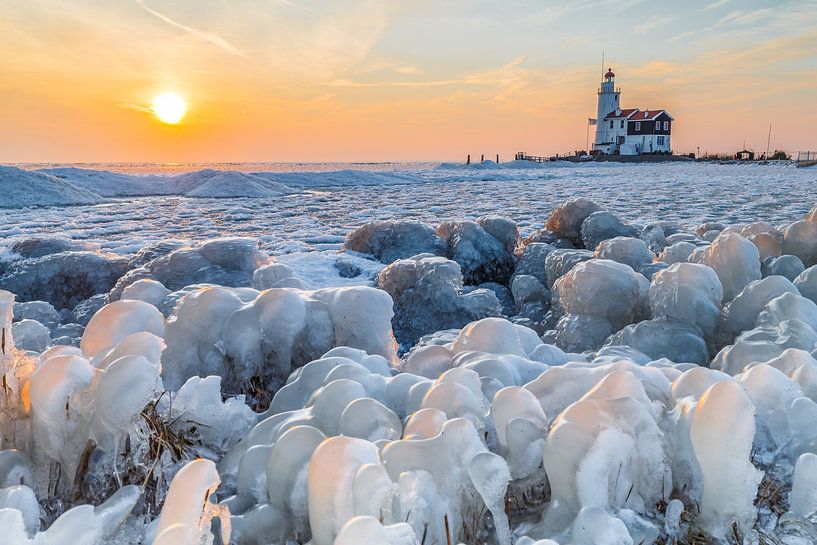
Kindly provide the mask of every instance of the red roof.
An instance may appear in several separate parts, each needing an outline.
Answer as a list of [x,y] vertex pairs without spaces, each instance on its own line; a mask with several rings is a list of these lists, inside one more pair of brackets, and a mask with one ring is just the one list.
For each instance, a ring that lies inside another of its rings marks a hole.
[[[663,110],[647,110],[645,111],[639,111],[628,120],[633,121],[648,121],[653,120],[661,114],[666,112]],[[671,120],[673,118],[670,116]]]
[[627,118],[637,112],[639,111],[636,107],[631,109],[615,110],[606,115],[604,119],[608,119]]

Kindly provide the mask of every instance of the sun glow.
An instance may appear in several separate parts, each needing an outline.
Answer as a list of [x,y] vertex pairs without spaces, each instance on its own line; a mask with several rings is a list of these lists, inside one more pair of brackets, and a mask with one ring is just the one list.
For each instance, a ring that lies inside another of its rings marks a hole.
[[187,104],[184,97],[174,92],[164,92],[154,97],[152,101],[152,111],[160,121],[169,124],[176,124],[180,122],[185,115],[187,110]]

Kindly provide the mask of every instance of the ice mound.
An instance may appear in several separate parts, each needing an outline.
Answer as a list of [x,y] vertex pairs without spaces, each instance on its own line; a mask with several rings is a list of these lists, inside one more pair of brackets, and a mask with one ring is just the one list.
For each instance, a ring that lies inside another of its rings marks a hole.
[[171,545],[185,543],[205,543],[212,542],[211,519],[218,517],[222,519],[220,536],[223,543],[230,543],[229,511],[219,507],[213,500],[220,481],[216,466],[212,461],[200,459],[187,464],[177,473],[172,482],[157,527],[153,545]]
[[24,319],[12,324],[12,331],[18,348],[36,352],[43,352],[52,344],[51,333],[48,327],[35,320],[28,319]]
[[255,198],[270,198],[295,193],[295,190],[282,183],[258,176],[234,171],[219,171],[208,169],[176,176],[167,181],[178,189],[178,193],[189,197],[212,198],[244,197]]
[[546,222],[546,228],[560,237],[569,240],[575,244],[582,244],[582,235],[581,230],[583,222],[593,213],[601,211],[601,209],[596,203],[584,198],[578,198],[566,202],[551,213]]
[[295,271],[290,267],[282,263],[269,263],[260,267],[253,272],[252,283],[252,288],[260,291],[272,288],[285,288],[306,289],[306,284],[295,276]]
[[545,264],[546,259],[549,253],[556,249],[553,245],[545,243],[536,243],[529,243],[517,251],[520,254],[514,272],[514,276],[523,275],[529,275],[535,277],[543,286],[548,284]]
[[75,241],[65,238],[53,237],[42,237],[38,236],[16,240],[9,245],[9,251],[13,254],[30,259],[63,252],[89,250],[89,246],[79,241]]
[[690,256],[699,246],[687,241],[682,241],[665,247],[658,256],[659,260],[670,265],[681,262],[687,261]]
[[348,234],[344,243],[344,249],[371,255],[382,262],[387,264],[400,259],[405,259],[419,254],[428,253],[436,255],[445,255],[448,249],[447,243],[438,236],[433,228],[423,223],[410,221],[376,221],[367,223]]
[[650,251],[645,243],[640,238],[622,237],[615,237],[603,241],[599,243],[594,254],[594,258],[612,260],[629,266],[636,271],[642,266],[653,261],[655,257]]
[[581,239],[585,248],[591,250],[595,250],[598,245],[603,241],[619,237],[638,237],[640,233],[636,228],[625,224],[613,213],[606,211],[597,211],[589,215],[581,224]]
[[545,272],[547,281],[546,285],[548,289],[552,288],[557,280],[570,271],[573,267],[582,262],[592,259],[594,256],[593,251],[577,249],[557,249],[547,253],[545,260]]
[[268,262],[269,257],[258,249],[258,240],[250,238],[223,238],[210,240],[196,247],[176,249],[148,261],[141,267],[128,271],[116,284],[111,291],[109,296],[111,300],[119,300],[124,289],[139,280],[155,280],[171,291],[179,290],[191,284],[208,283],[232,287],[243,287],[251,285],[253,272],[260,266]]
[[120,300],[138,300],[146,302],[158,307],[162,304],[171,292],[164,285],[157,281],[148,279],[141,279],[125,287],[122,291]]
[[[165,339],[167,347],[162,356],[163,376],[166,387],[176,390],[190,377],[214,375],[222,377],[225,392],[249,394],[265,407],[264,396],[269,396],[282,386],[292,371],[338,345],[355,347],[383,357],[390,362],[395,356],[395,343],[391,331],[392,301],[386,292],[366,287],[334,288],[314,291],[280,288],[244,293],[226,287],[211,287],[193,290],[181,298],[167,324]],[[244,300],[239,295],[251,295]]]
[[761,265],[761,272],[763,277],[775,275],[783,276],[792,281],[805,270],[805,266],[801,260],[797,257],[792,255],[782,255],[778,257],[768,257],[764,259]]
[[252,176],[280,183],[295,188],[342,187],[352,186],[387,185],[403,185],[420,183],[421,179],[411,174],[395,172],[376,172],[356,170],[341,170],[337,171],[311,172],[255,172]]
[[422,335],[444,329],[459,328],[470,322],[484,317],[501,315],[500,302],[491,290],[479,289],[464,293],[462,272],[459,264],[443,257],[422,254],[411,258],[396,261],[382,270],[378,276],[377,285],[388,293],[394,301],[395,310],[393,323],[395,335],[400,343],[411,347]]
[[724,302],[732,300],[750,281],[761,279],[760,266],[760,255],[756,246],[740,235],[733,233],[719,235],[709,247],[693,253],[689,258],[689,262],[705,264],[715,270],[723,286]]
[[575,266],[554,284],[554,293],[564,314],[556,326],[556,342],[560,347],[569,351],[580,351],[600,348],[605,338],[628,325],[648,315],[648,300],[649,282],[627,265],[604,259],[591,259]]
[[755,280],[751,282],[730,302],[724,307],[719,330],[719,342],[721,346],[732,343],[741,332],[749,330],[753,328],[760,313],[770,301],[785,293],[799,294],[798,290],[792,282],[781,276],[769,276],[761,280]]
[[107,292],[128,269],[128,259],[84,251],[82,252],[65,252],[45,255],[34,259],[12,261],[5,272],[0,278],[0,286],[15,293],[20,301],[46,301],[58,309],[71,309],[81,301],[98,294]]
[[792,223],[783,230],[782,253],[784,254],[797,256],[807,267],[817,264],[817,222],[804,220]]
[[441,224],[436,233],[448,244],[449,250],[447,256],[460,265],[464,283],[474,285],[490,282],[507,284],[515,266],[514,253],[519,237],[517,227],[514,222],[505,218],[493,217],[482,217],[476,221],[448,222]]
[[67,181],[94,193],[106,197],[136,196],[168,194],[173,190],[171,184],[165,183],[165,178],[161,176],[137,176],[107,171],[69,167],[42,169],[38,171]]
[[104,201],[103,197],[93,192],[51,175],[40,172],[25,171],[16,167],[0,165],[0,184],[5,192],[0,202],[0,208],[19,208],[31,206],[61,206],[98,204]]

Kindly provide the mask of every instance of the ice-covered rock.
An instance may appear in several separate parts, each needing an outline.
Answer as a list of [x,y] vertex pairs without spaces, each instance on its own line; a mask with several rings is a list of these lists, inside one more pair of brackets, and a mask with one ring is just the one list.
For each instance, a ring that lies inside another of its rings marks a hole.
[[589,215],[581,224],[581,236],[584,247],[590,250],[595,250],[599,243],[606,240],[618,237],[638,237],[640,233],[636,228],[625,224],[613,213],[606,211],[598,211]]
[[639,237],[645,242],[652,253],[658,255],[667,245],[666,237],[664,231],[659,224],[647,224],[642,230]]
[[135,300],[128,300],[115,302],[105,306],[93,316],[85,329],[80,347],[88,357],[93,357],[106,349],[114,347],[131,334],[142,332],[147,332],[161,337],[164,333],[165,321],[161,313],[151,304]]
[[610,336],[604,343],[604,347],[617,346],[628,346],[636,349],[653,359],[666,358],[674,362],[686,362],[704,365],[709,359],[709,350],[700,328],[690,324],[658,319],[640,322],[636,324],[627,326],[618,332]]
[[123,289],[120,300],[139,300],[153,305],[158,307],[163,303],[165,299],[171,292],[163,285],[157,281],[149,279],[141,279],[129,285]]
[[118,300],[124,288],[141,279],[149,279],[156,280],[172,291],[180,290],[186,286],[199,283],[209,283],[232,287],[243,287],[251,285],[253,272],[268,261],[269,257],[258,249],[258,240],[250,238],[222,238],[210,240],[194,248],[181,248],[155,258],[136,269],[131,270],[118,281],[109,294],[111,300]]
[[637,271],[643,264],[652,262],[655,256],[649,251],[646,245],[641,239],[628,237],[616,237],[600,242],[593,256],[598,259],[606,259],[625,264]]
[[783,232],[782,254],[788,254],[797,256],[807,268],[817,264],[817,222],[802,220],[793,223],[786,227]]
[[670,265],[681,262],[686,262],[689,256],[699,247],[692,243],[687,241],[681,241],[669,246],[664,247],[660,254],[658,256],[658,260],[666,263]]
[[367,287],[332,288],[314,291],[303,291],[287,288],[277,288],[255,293],[255,297],[245,303],[232,288],[211,287],[194,290],[183,297],[168,322],[165,338],[167,347],[162,357],[163,378],[167,387],[176,390],[190,377],[213,375],[221,376],[226,392],[269,396],[282,386],[292,371],[337,346],[347,346],[362,349],[390,360],[394,359],[396,346],[391,331],[392,301],[386,292]]
[[32,301],[30,302],[19,302],[14,304],[14,320],[22,320],[27,319],[34,320],[50,328],[60,323],[61,319],[60,313],[49,303],[44,301]]
[[792,281],[805,270],[804,264],[798,257],[791,255],[784,255],[777,257],[768,257],[764,259],[761,265],[761,273],[764,278],[768,276],[777,275],[782,276]]
[[547,280],[546,287],[550,290],[556,281],[572,269],[576,265],[582,262],[592,259],[594,255],[592,251],[586,250],[558,249],[548,253],[545,262],[545,271]]
[[625,225],[616,215],[605,210],[591,213],[582,223],[581,229],[582,241],[588,250],[595,250],[601,241],[617,237],[639,237],[638,229],[629,225]]
[[518,240],[518,230],[515,223],[505,218],[485,217],[476,221],[448,222],[441,224],[437,229],[437,235],[447,243],[449,250],[447,256],[460,265],[464,283],[477,285],[486,282],[495,282],[506,285],[513,271],[515,263],[513,254]]
[[785,293],[800,294],[792,282],[781,276],[770,276],[760,280],[752,281],[730,302],[724,308],[718,331],[720,345],[730,344],[742,332],[753,328],[760,313],[770,301]]
[[584,198],[577,198],[566,202],[551,212],[546,222],[546,228],[558,236],[569,240],[575,244],[582,244],[582,235],[581,231],[582,223],[593,213],[602,210],[596,203]]
[[801,295],[817,303],[817,266],[812,266],[797,275],[793,282]]
[[[560,320],[557,326],[557,345],[571,351],[577,351],[599,348],[604,338],[627,325],[645,317],[648,312],[648,298],[649,282],[641,275],[635,272],[627,265],[604,259],[593,259],[577,265],[555,283],[554,291],[565,314]],[[592,322],[589,329],[598,332],[582,340],[581,331]]]
[[412,258],[396,261],[382,270],[378,278],[378,286],[389,294],[394,301],[395,310],[394,325],[395,334],[399,342],[411,345],[424,334],[440,330],[461,327],[470,322],[484,317],[501,315],[501,307],[496,295],[488,290],[475,290],[464,294],[461,270],[459,264],[446,258],[427,255],[420,255]]
[[25,319],[13,323],[12,330],[17,348],[37,352],[42,352],[52,343],[51,332],[46,326],[35,320],[29,319]]
[[255,270],[252,279],[252,288],[260,291],[272,288],[287,288],[306,289],[306,284],[295,276],[295,271],[287,265],[273,262],[262,266]]
[[723,292],[720,281],[713,269],[702,265],[686,263],[675,263],[665,270],[656,273],[649,289],[650,305],[654,317],[691,325],[699,328],[705,337],[711,339],[715,332],[715,327],[721,311],[721,303]]
[[344,244],[345,249],[373,256],[384,263],[391,263],[399,259],[405,259],[421,254],[445,255],[448,251],[447,243],[438,236],[433,228],[421,222],[388,220],[369,222],[349,233]]
[[11,243],[8,248],[11,253],[28,259],[41,257],[52,254],[76,251],[84,251],[92,249],[88,245],[80,241],[75,241],[67,238],[57,237],[34,236],[16,240]]
[[547,276],[545,266],[545,262],[547,257],[550,252],[556,249],[553,245],[545,243],[530,243],[525,246],[514,271],[514,277],[521,275],[529,275],[534,277],[545,286],[547,283]]
[[120,257],[113,257],[91,252],[63,252],[32,259],[13,261],[0,279],[0,284],[6,289],[15,293],[19,301],[47,301],[58,309],[71,309],[79,302],[94,295],[107,292],[126,271],[128,266],[128,260]]
[[715,270],[723,286],[724,302],[730,301],[751,281],[761,279],[759,253],[756,246],[738,234],[721,234],[708,248],[698,254],[694,253],[689,257],[689,261],[706,265]]

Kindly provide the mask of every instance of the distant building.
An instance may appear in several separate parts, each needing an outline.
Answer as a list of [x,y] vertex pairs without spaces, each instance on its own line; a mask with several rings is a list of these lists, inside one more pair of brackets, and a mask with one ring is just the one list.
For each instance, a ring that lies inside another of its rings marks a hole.
[[598,92],[598,102],[597,119],[590,122],[596,122],[596,133],[592,150],[592,154],[609,154],[632,155],[659,153],[669,154],[672,150],[670,141],[673,118],[666,110],[658,110],[622,109],[620,105],[621,90],[615,88],[615,74],[609,68]]

